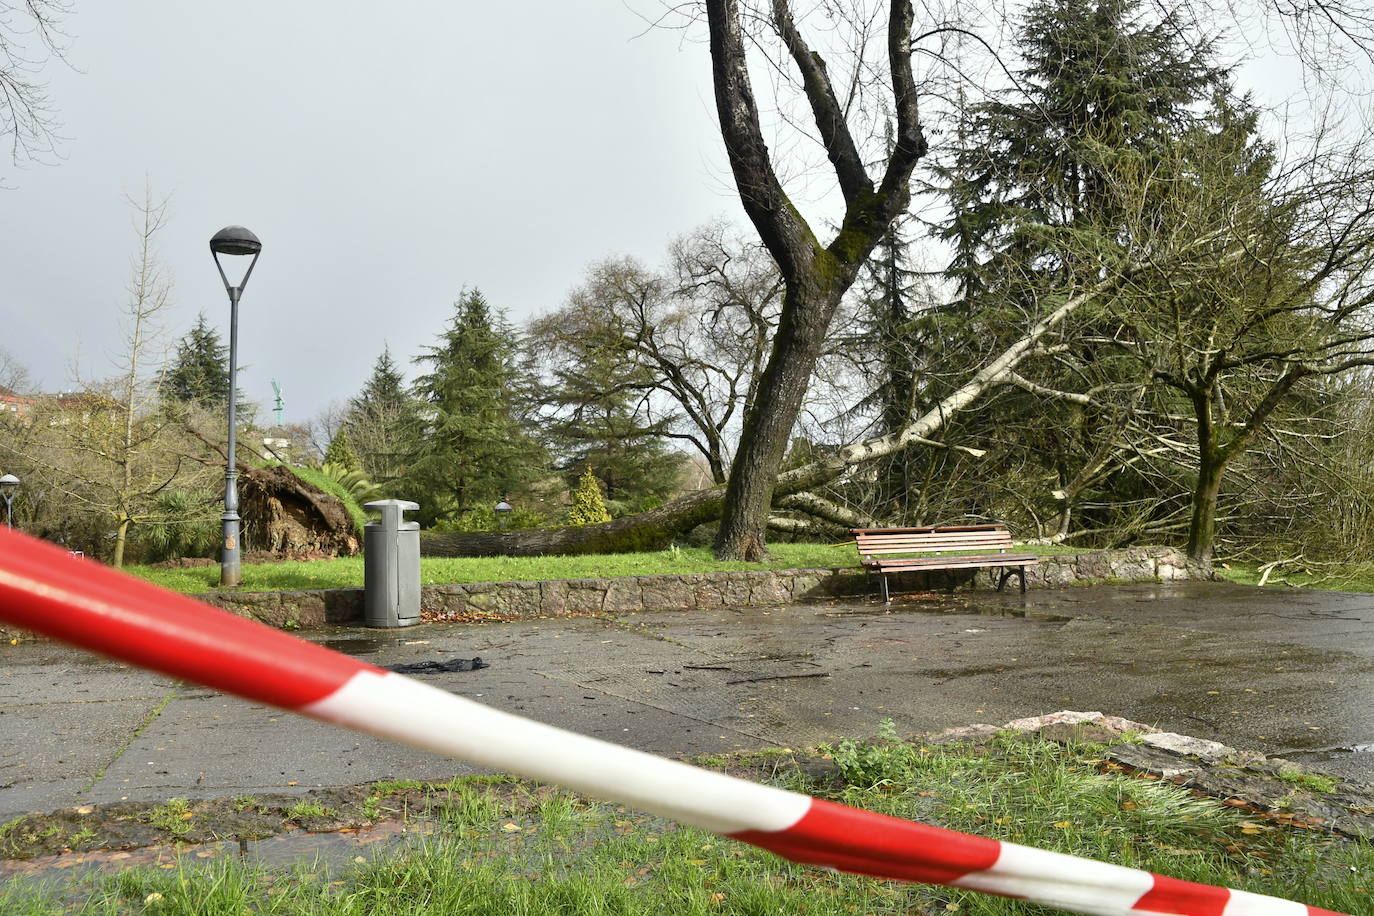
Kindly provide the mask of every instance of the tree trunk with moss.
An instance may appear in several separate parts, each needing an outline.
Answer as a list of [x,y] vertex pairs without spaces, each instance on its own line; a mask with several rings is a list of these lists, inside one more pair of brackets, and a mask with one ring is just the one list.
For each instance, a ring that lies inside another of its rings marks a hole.
[[786,289],[778,329],[730,471],[715,549],[721,559],[762,560],[766,553],[766,527],[780,467],[835,308],[881,236],[910,203],[909,176],[926,149],[920,128],[910,46],[913,14],[910,0],[890,0],[887,49],[896,128],[880,183],[870,177],[820,55],[805,43],[786,0],[772,0],[772,21],[801,78],[801,84],[847,207],[840,230],[830,245],[823,245],[784,192],[765,142],[750,82],[738,0],[710,0],[706,3],[716,102],[721,131],[742,205],[779,268]]

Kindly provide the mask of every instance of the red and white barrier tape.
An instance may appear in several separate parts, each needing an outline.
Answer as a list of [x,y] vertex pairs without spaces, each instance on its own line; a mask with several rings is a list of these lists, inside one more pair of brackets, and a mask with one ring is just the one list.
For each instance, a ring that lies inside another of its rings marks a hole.
[[26,536],[0,529],[0,620],[153,670],[336,724],[607,799],[757,845],[794,861],[879,877],[968,888],[1102,916],[1340,916],[1325,910],[1275,898],[1178,880],[1138,870],[968,835],[884,816],[707,771],[504,713],[164,590]]

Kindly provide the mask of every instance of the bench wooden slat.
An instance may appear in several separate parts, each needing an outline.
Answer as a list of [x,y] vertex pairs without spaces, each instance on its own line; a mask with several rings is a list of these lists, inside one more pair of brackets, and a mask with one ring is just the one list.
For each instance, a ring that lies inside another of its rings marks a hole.
[[865,561],[863,565],[886,569],[951,568],[950,564],[957,562],[967,562],[979,565],[997,566],[1002,565],[1035,565],[1040,557],[1032,555],[1008,554],[987,554],[985,555],[964,555],[948,557],[920,558],[876,559]]
[[1010,541],[1004,542],[987,542],[970,544],[952,543],[940,543],[924,545],[913,545],[909,544],[889,545],[862,544],[857,546],[860,554],[882,554],[925,553],[947,551],[976,551],[1006,549],[1014,546]]
[[902,535],[886,538],[869,535],[857,537],[856,541],[861,544],[920,544],[946,542],[957,543],[1008,542],[1012,540],[1008,532],[986,533],[947,535],[942,534],[920,535]]
[[950,539],[933,539],[917,541],[896,541],[890,542],[867,539],[860,540],[857,545],[861,551],[878,550],[889,552],[905,549],[918,550],[945,549],[952,547],[986,547],[1011,546],[1013,542],[1011,538],[985,538],[974,540]]
[[855,534],[858,541],[928,541],[932,539],[950,541],[979,541],[991,537],[1011,537],[1011,531],[902,531],[896,534]]
[[916,531],[1002,531],[1007,530],[1007,525],[923,525],[916,527],[852,527],[848,532],[852,534],[910,534]]

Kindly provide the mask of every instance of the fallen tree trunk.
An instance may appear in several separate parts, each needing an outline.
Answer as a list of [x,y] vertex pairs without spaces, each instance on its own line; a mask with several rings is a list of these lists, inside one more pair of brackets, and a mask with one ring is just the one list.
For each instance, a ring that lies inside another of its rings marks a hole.
[[[630,552],[663,549],[694,527],[721,518],[725,486],[717,486],[682,496],[655,509],[602,524],[568,528],[426,535],[422,540],[422,553],[428,556],[520,556]],[[844,447],[797,468],[779,474],[773,489],[773,506],[784,507],[788,497],[834,481],[857,465],[893,454],[912,445],[931,445],[930,438],[954,415],[967,408],[990,389],[1003,384],[1035,351],[1041,340],[1075,310],[1111,289],[1121,278],[1105,280],[1063,302],[969,380],[901,430]],[[814,500],[801,500],[815,509]]]

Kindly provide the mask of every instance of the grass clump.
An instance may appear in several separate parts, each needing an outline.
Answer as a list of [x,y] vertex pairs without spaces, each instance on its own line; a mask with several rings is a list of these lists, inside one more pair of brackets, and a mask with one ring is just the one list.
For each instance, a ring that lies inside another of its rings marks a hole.
[[1338,780],[1333,777],[1300,769],[1296,767],[1287,767],[1279,770],[1277,774],[1279,779],[1304,789],[1321,794],[1328,794],[1335,791],[1338,785]]
[[301,799],[286,810],[286,815],[290,820],[299,821],[336,816],[336,811],[312,800]]
[[189,832],[193,815],[189,800],[185,798],[173,798],[166,803],[155,808],[145,815],[147,822],[163,831],[172,838],[180,838]]

